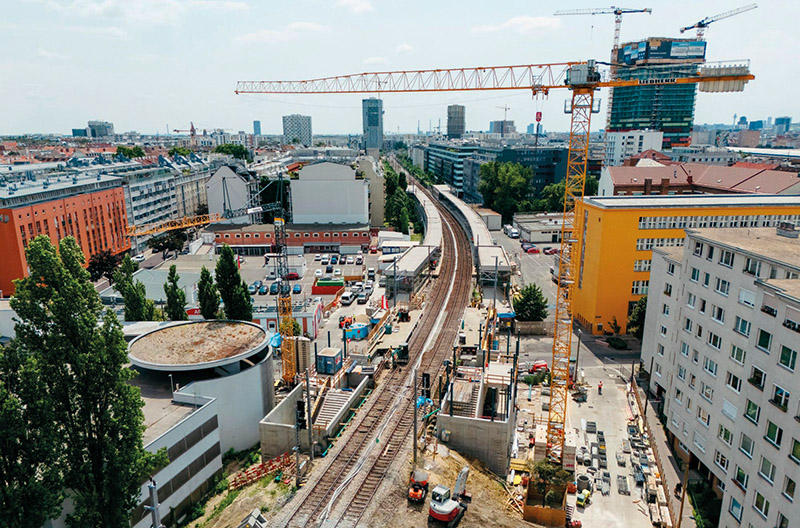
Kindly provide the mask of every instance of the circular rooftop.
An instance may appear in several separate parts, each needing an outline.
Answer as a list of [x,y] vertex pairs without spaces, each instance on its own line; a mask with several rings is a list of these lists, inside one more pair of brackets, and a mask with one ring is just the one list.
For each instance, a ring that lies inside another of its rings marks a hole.
[[239,321],[193,321],[157,329],[137,337],[129,344],[128,357],[133,365],[149,369],[167,371],[182,371],[203,369],[222,366],[237,362],[261,351],[268,345],[267,333],[257,324]]

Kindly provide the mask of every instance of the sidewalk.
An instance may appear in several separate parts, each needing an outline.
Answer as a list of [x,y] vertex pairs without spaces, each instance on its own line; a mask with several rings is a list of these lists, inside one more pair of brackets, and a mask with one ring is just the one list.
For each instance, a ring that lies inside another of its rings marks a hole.
[[[679,469],[677,461],[670,448],[669,443],[661,423],[658,419],[656,410],[650,401],[646,405],[645,422],[650,438],[651,445],[656,456],[661,471],[668,503],[677,527],[678,523],[678,515],[680,511],[680,500],[674,496],[674,491],[678,483],[682,483],[684,473]],[[692,508],[687,492],[683,513],[683,518],[680,522],[680,528],[696,528],[696,522],[691,518]],[[645,401],[646,395],[638,385],[634,387],[637,392],[637,399],[640,406]]]

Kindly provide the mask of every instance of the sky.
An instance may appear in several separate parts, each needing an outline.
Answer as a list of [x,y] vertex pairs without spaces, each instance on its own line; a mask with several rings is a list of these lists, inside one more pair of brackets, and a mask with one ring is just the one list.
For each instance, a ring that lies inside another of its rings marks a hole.
[[[219,128],[252,132],[252,120],[261,120],[263,134],[281,133],[281,116],[292,113],[311,115],[314,134],[361,134],[361,95],[234,95],[237,80],[292,80],[374,71],[526,64],[609,58],[614,28],[614,16],[553,16],[554,10],[604,7],[596,0],[571,0],[555,3],[526,0],[390,0],[16,0],[4,2],[0,29],[0,135],[31,133],[68,133],[94,119],[112,121],[117,132],[165,133],[168,129]],[[734,113],[756,119],[788,115],[800,120],[800,102],[791,96],[800,84],[800,69],[797,62],[800,34],[796,29],[800,0],[761,0],[757,9],[714,23],[706,31],[708,61],[749,59],[755,77],[741,94],[698,94],[695,123],[732,123]],[[446,124],[447,104],[465,104],[467,130],[487,130],[489,121],[503,119],[503,106],[522,132],[538,110],[543,112],[542,126],[549,131],[567,131],[570,117],[562,111],[569,92],[558,89],[546,99],[534,99],[529,92],[453,92],[430,94],[384,94],[384,133],[411,133]],[[652,7],[652,14],[626,14],[622,23],[621,42],[653,36],[680,37],[679,28],[748,3],[713,0],[639,0],[628,7]],[[606,91],[599,94],[604,116]],[[595,120],[593,130],[602,126],[602,120]]]

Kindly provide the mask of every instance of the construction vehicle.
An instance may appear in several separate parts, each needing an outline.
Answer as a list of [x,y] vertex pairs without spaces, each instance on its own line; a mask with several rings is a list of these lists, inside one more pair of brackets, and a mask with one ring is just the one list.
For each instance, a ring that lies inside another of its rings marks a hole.
[[633,78],[604,80],[595,60],[583,61],[496,67],[487,67],[371,72],[295,81],[238,81],[235,94],[316,94],[433,92],[495,90],[529,90],[533,96],[547,96],[551,90],[566,89],[571,91],[571,102],[565,103],[565,111],[571,114],[563,213],[561,228],[557,289],[551,369],[552,373],[547,434],[547,459],[561,464],[565,438],[565,423],[570,381],[570,358],[572,353],[574,288],[578,281],[583,243],[583,201],[589,146],[591,115],[600,111],[594,94],[601,88],[679,84],[698,84],[701,92],[743,92],[745,83],[755,78],[750,72],[748,60],[735,63],[706,63],[694,65],[696,71],[677,78],[667,64],[662,75],[656,68],[648,79]]
[[457,478],[456,483],[452,491],[447,487],[443,485],[438,485],[431,491],[431,499],[429,509],[429,519],[441,522],[446,523],[448,528],[456,526],[466,512],[468,500],[466,496],[466,484],[469,473],[469,467],[465,466],[460,472]]
[[428,473],[422,470],[414,470],[410,472],[408,493],[407,497],[409,502],[420,503],[424,502],[426,496],[429,489],[429,477]]

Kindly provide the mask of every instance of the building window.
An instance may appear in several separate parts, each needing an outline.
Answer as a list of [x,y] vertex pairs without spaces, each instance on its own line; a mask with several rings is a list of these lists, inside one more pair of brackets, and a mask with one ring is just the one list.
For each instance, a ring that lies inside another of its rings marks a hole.
[[675,391],[675,400],[678,404],[682,404],[682,392],[680,389],[676,388]]
[[782,438],[783,430],[776,424],[769,420],[768,419],[767,424],[766,439],[776,446],[780,446],[782,442]]
[[334,238],[338,238],[339,237],[339,233],[338,232],[334,232],[333,235]]
[[748,473],[744,471],[741,467],[737,465],[734,477],[734,481],[744,490],[746,490],[748,485],[749,477]]
[[761,261],[754,259],[750,257],[747,257],[745,266],[743,272],[756,276],[759,276],[761,268]]
[[667,316],[669,315],[669,307],[667,304],[663,304],[662,307],[662,315]]
[[741,379],[737,376],[731,372],[727,372],[726,379],[726,385],[731,389],[737,393],[741,392]]
[[701,389],[700,393],[702,397],[703,397],[710,402],[714,401],[713,400],[713,395],[714,391],[712,387],[708,385],[703,382],[701,382]]
[[685,381],[686,371],[686,370],[683,366],[679,365],[678,370],[678,378],[683,381]]
[[794,496],[796,489],[796,482],[792,479],[787,476],[784,483],[783,493],[788,499],[793,501]]
[[729,461],[724,454],[717,450],[715,453],[715,464],[722,469],[727,473],[727,470],[729,465]]
[[738,410],[736,406],[732,403],[727,400],[728,399],[723,398],[723,406],[721,411],[723,415],[730,419],[735,422],[738,415]]
[[725,312],[723,308],[712,304],[711,318],[717,322],[724,323]]
[[681,342],[681,355],[688,358],[689,354],[689,347],[687,343],[683,342]]
[[641,259],[635,261],[634,266],[634,272],[647,272],[651,270],[651,260],[647,259]]
[[732,440],[733,436],[731,431],[724,426],[725,425],[719,424],[718,436],[723,442],[729,446],[733,445],[732,444]]
[[660,335],[665,337],[667,335],[667,331],[668,332],[666,327],[662,325],[660,328]]
[[746,434],[742,433],[740,443],[740,451],[749,457],[752,458],[754,446],[754,441]]
[[783,345],[781,348],[781,351],[779,359],[779,364],[793,371],[795,367],[797,356],[797,352]]
[[666,283],[665,286],[664,293],[667,297],[671,296],[672,292],[672,285],[668,283]]
[[303,232],[303,237],[306,238],[310,238],[310,233],[306,233],[308,232],[304,233]]
[[[300,238],[301,236],[301,234],[299,233],[295,233],[294,236],[296,238]],[[315,235],[316,237],[316,234]]]
[[733,267],[734,259],[734,253],[726,250],[722,250],[720,256],[719,263],[724,266],[731,268]]
[[755,305],[755,301],[756,297],[755,293],[748,290],[742,288],[739,292],[738,302],[743,305],[753,308]]
[[693,254],[696,256],[701,256],[703,251],[703,244],[704,243],[695,241],[693,250]]
[[783,514],[779,513],[777,519],[777,521],[776,528],[789,528],[788,518],[783,515]]
[[744,414],[746,418],[753,422],[757,424],[760,416],[760,407],[752,401],[748,399],[746,405],[745,413]]
[[348,237],[348,233],[343,232],[342,234],[341,232],[341,237]]
[[693,325],[692,320],[687,317],[686,316],[684,323],[684,330],[687,332],[691,333]]
[[706,427],[710,426],[710,414],[703,409],[703,408],[698,405],[696,414],[698,421]]
[[632,281],[631,295],[645,295],[648,293],[649,285],[649,280],[642,280],[640,281]]
[[797,439],[793,439],[792,444],[792,449],[790,454],[790,458],[794,460],[795,462],[800,463],[800,443]]
[[773,396],[770,402],[785,412],[787,410],[790,394],[790,392],[777,385],[774,385]]
[[708,373],[714,377],[716,377],[717,373],[718,366],[716,362],[706,356],[704,359],[704,370]]
[[720,294],[724,296],[728,296],[730,288],[730,283],[728,281],[717,277],[715,285],[715,291]]
[[705,438],[696,431],[694,431],[693,434],[693,444],[699,449],[703,452],[705,452]]
[[767,352],[769,352],[771,345],[772,338],[772,334],[762,329],[759,329],[757,347]]
[[319,238],[319,233],[313,233],[313,238]]
[[673,263],[669,263],[667,267],[667,273],[670,275],[674,275],[675,268],[675,264]]
[[764,390],[763,389],[765,385],[766,374],[767,373],[754,365],[751,370],[751,375],[748,381],[760,390]]
[[655,374],[659,376],[659,377],[662,376],[661,367],[662,366],[658,363],[655,363],[655,367],[654,368]]
[[738,333],[747,337],[749,337],[751,329],[751,323],[748,321],[738,316],[737,316],[735,321],[734,330]]
[[736,362],[743,365],[746,357],[746,352],[741,348],[735,345],[731,345],[731,350],[730,357]]
[[708,333],[707,343],[713,348],[719,350],[721,347],[722,342],[721,337],[712,332]]
[[733,497],[731,497],[730,502],[729,508],[729,512],[736,520],[740,522],[742,517],[742,513],[743,509],[740,503]]
[[756,491],[755,496],[753,507],[766,519],[769,513],[770,503],[760,492]]
[[704,273],[703,284],[704,287],[708,288],[710,283],[710,274],[708,273]]
[[657,353],[659,356],[663,356],[664,354],[664,347],[662,344],[658,344],[657,349]]
[[696,268],[692,267],[691,270],[691,275],[690,280],[693,282],[698,282],[700,275],[700,270]]
[[774,479],[776,468],[774,464],[766,458],[762,456],[761,461],[759,468],[759,474],[771,483],[775,480]]
[[696,298],[695,294],[691,293],[689,293],[687,297],[687,304],[690,308],[694,308],[696,304]]

